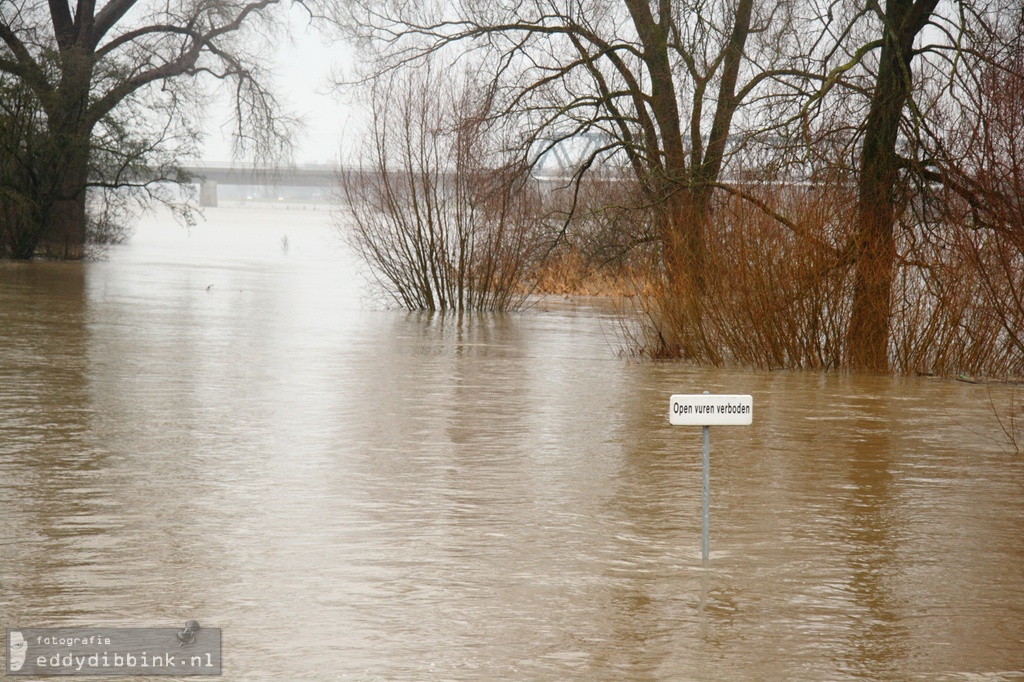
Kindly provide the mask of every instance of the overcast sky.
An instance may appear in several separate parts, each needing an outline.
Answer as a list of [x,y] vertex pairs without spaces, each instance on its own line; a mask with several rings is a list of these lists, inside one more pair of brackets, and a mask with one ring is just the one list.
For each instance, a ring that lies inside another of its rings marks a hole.
[[[301,14],[296,11],[291,14],[294,45],[282,40],[275,59],[275,68],[278,75],[277,90],[283,104],[293,113],[301,115],[306,125],[306,133],[296,140],[295,162],[299,164],[312,163],[338,163],[343,148],[351,149],[359,122],[354,108],[346,103],[346,98],[331,91],[332,74],[350,71],[352,54],[345,44],[326,45],[319,33],[304,31],[305,23]],[[210,162],[226,162],[231,160],[230,134],[232,129],[231,113],[226,100],[212,107],[208,113],[203,158]]]

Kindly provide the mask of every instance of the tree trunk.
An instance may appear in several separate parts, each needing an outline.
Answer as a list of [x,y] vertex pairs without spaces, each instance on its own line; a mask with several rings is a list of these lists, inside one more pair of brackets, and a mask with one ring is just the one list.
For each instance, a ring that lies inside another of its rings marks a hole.
[[64,142],[64,147],[58,151],[53,169],[54,176],[54,197],[44,218],[42,246],[49,255],[64,259],[79,259],[83,257],[87,238],[86,193],[89,165],[89,132],[80,132],[73,135],[58,134],[53,137],[57,143]]
[[703,211],[696,205],[693,193],[689,188],[676,186],[675,190],[667,189],[665,198],[661,201],[659,218],[664,264],[667,276],[672,283],[687,287],[694,293],[703,295],[702,281],[705,245],[704,240],[704,220]]
[[62,70],[60,85],[47,111],[50,163],[52,200],[44,217],[42,247],[52,256],[64,259],[78,259],[83,258],[87,236],[86,191],[89,178],[90,154],[94,122],[89,114],[89,97],[93,66],[93,55],[77,43],[62,50],[60,55]]
[[[708,209],[712,184],[718,180],[734,115],[739,103],[735,90],[751,23],[753,0],[738,0],[728,42],[721,56],[721,80],[707,149],[702,153],[697,149],[687,150],[683,144],[682,123],[672,58],[671,6],[669,2],[658,3],[660,14],[655,18],[648,3],[641,0],[625,0],[644,50],[642,55],[650,76],[650,106],[660,135],[657,143],[652,141],[651,159],[661,159],[659,171],[662,175],[655,198],[664,204],[661,229],[666,270],[673,286],[680,285],[698,302],[707,297],[709,280],[707,235]],[[700,115],[691,116],[691,141],[699,138]],[[694,102],[695,112],[702,106],[703,90],[701,85],[701,93]],[[691,154],[692,163],[686,163]]]
[[885,12],[883,29],[884,35],[876,82],[866,123],[861,160],[855,242],[855,272],[852,311],[847,340],[848,364],[851,368],[887,372],[891,314],[891,295],[896,259],[895,236],[894,232],[899,191],[899,159],[896,148],[902,113],[911,92],[912,84],[910,66],[914,39],[937,4],[937,0],[888,0]]

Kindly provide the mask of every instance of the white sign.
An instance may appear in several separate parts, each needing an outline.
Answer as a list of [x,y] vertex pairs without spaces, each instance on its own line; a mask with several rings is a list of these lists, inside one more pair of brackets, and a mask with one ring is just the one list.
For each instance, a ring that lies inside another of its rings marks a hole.
[[733,425],[752,425],[753,400],[751,395],[715,395],[691,394],[689,395],[672,395],[670,401],[670,424],[675,425],[704,426]]

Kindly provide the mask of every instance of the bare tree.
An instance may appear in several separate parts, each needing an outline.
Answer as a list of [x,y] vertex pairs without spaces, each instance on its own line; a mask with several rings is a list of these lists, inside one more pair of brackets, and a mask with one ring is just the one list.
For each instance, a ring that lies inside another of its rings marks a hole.
[[[649,240],[659,248],[658,299],[646,307],[656,329],[656,352],[717,363],[732,359],[778,366],[840,366],[878,371],[927,371],[920,362],[947,338],[950,348],[968,348],[968,335],[988,339],[982,310],[970,295],[936,304],[955,269],[939,245],[952,243],[953,229],[933,214],[943,186],[973,207],[983,195],[965,149],[949,154],[956,123],[968,109],[977,78],[994,59],[989,41],[1001,16],[1019,22],[1020,1],[872,0],[866,3],[816,0],[759,5],[743,0],[669,2],[665,0],[536,0],[447,4],[349,0],[351,22],[377,59],[375,73],[400,68],[431,53],[465,49],[487,55],[495,114],[523,133],[520,150],[529,162],[569,141],[585,138],[598,141],[573,170],[575,179],[601,163],[629,167],[651,216]],[[763,305],[804,306],[806,316],[769,313],[752,320],[749,310],[725,308],[752,300],[744,291],[711,285],[724,276],[757,284]],[[756,275],[766,260],[799,278],[781,287]],[[768,352],[730,347],[756,323]],[[975,274],[990,277],[1001,261],[1015,277],[1016,262],[988,252]],[[801,216],[801,204],[829,208],[829,215]],[[779,334],[799,335],[805,341],[790,343]],[[767,223],[746,213],[749,208],[764,214]]]
[[637,0],[583,0],[470,3],[457,6],[353,0],[349,20],[369,46],[383,55],[377,70],[398,67],[429,53],[456,47],[486,52],[492,69],[496,115],[508,115],[524,134],[521,149],[535,159],[563,142],[587,135],[599,141],[574,170],[578,176],[600,161],[615,156],[633,170],[649,206],[655,211],[667,275],[700,296],[705,292],[705,228],[712,193],[723,188],[743,194],[725,171],[730,155],[743,146],[746,134],[734,136],[737,114],[746,106],[764,106],[771,99],[793,97],[799,92],[781,83],[788,78],[805,78],[812,74],[803,55],[781,56],[799,22],[789,4],[756,7],[752,0],[678,2]]
[[943,190],[936,203],[949,232],[952,252],[964,263],[979,292],[974,304],[999,332],[986,339],[972,329],[973,337],[981,337],[993,361],[986,364],[1008,376],[1024,376],[1024,34],[1024,7],[1015,16],[1009,11],[997,18],[982,45],[975,45],[974,67],[962,75],[966,82],[961,91],[955,117],[942,139],[932,132],[934,170],[925,176]]
[[864,122],[858,185],[859,190],[854,257],[856,269],[851,318],[848,333],[849,364],[855,368],[888,371],[888,361],[892,286],[896,261],[895,234],[898,206],[902,203],[900,174],[901,166],[897,143],[905,108],[913,90],[912,62],[915,56],[915,40],[929,22],[939,0],[887,0],[884,10],[877,1],[869,3],[880,22],[881,47],[868,114]]
[[[894,352],[909,341],[904,335],[915,326],[895,308],[897,288],[905,298],[906,287],[943,269],[943,250],[917,248],[930,235],[949,245],[960,225],[936,214],[945,202],[936,193],[965,188],[963,170],[973,165],[969,146],[950,147],[965,119],[979,121],[973,101],[984,88],[980,78],[1005,50],[998,23],[1020,21],[1020,3],[939,2],[932,0],[880,0],[867,3],[861,12],[849,12],[840,53],[850,54],[850,61],[835,66],[804,110],[823,125],[809,143],[828,150],[842,150],[826,162],[842,171],[857,187],[853,229],[840,257],[852,267],[851,313],[845,340],[844,364],[853,368],[887,372],[892,366]],[[1002,64],[1000,71],[1020,74],[1019,67]],[[931,225],[943,224],[940,236]],[[896,366],[907,371],[904,358]],[[897,327],[904,337],[894,336]]]
[[41,242],[63,257],[81,257],[87,234],[87,187],[147,189],[154,180],[184,180],[175,161],[194,150],[197,133],[193,112],[203,96],[196,79],[204,75],[229,82],[233,89],[238,147],[256,154],[267,153],[287,140],[288,120],[282,117],[260,66],[258,37],[272,26],[274,9],[284,0],[110,0],[98,3],[94,0],[5,0],[0,3],[0,78],[5,88],[16,88],[36,113],[34,172],[42,178],[43,195],[32,198],[39,206],[33,229],[20,230],[28,237],[11,255],[29,258]]

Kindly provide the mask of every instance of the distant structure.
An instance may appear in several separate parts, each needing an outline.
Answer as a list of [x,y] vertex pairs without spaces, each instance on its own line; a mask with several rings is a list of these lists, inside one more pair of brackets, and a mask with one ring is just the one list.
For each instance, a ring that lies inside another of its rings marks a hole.
[[298,190],[315,198],[333,193],[339,186],[339,168],[332,164],[308,164],[285,167],[266,167],[262,168],[240,167],[225,163],[211,163],[200,166],[190,166],[183,169],[196,178],[199,185],[199,201],[201,207],[217,207],[221,187],[232,187],[248,198],[277,198],[294,193]]
[[539,179],[566,178],[573,176],[582,165],[594,155],[607,158],[614,155],[611,145],[612,140],[608,134],[600,131],[581,132],[553,143],[535,162],[533,175]]

